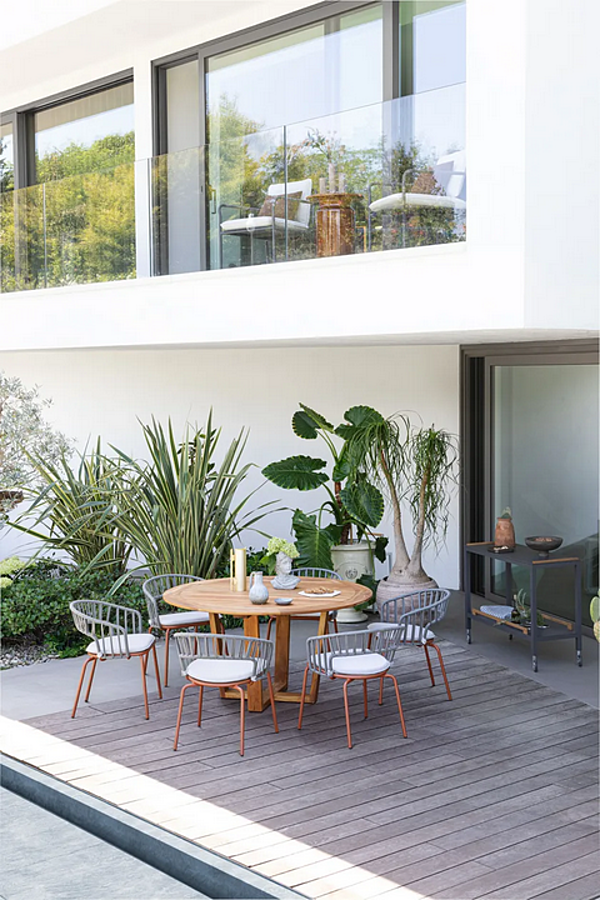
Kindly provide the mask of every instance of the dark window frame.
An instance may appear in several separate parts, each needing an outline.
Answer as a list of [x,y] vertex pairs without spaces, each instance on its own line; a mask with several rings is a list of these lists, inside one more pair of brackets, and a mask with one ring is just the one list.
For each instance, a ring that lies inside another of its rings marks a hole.
[[[558,341],[471,345],[461,347],[461,384],[460,427],[462,451],[460,480],[461,507],[460,516],[460,584],[464,585],[464,556],[462,549],[467,541],[489,540],[492,519],[491,502],[491,487],[493,482],[492,385],[492,368],[500,363],[522,365],[598,365],[600,361],[598,340],[584,339]],[[489,567],[484,567],[484,561],[476,558],[472,565],[472,592],[488,599],[500,599],[492,593]]]
[[84,98],[122,84],[133,83],[133,67],[106,76],[0,113],[0,121],[13,123],[15,166],[15,189],[31,186],[35,183],[35,143],[34,118],[36,113],[79,99]]

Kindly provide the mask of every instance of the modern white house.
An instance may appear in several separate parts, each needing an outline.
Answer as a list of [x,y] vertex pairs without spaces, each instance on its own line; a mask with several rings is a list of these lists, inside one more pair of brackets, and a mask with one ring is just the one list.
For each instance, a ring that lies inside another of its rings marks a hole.
[[[13,5],[0,31],[0,226],[1,230],[0,367],[54,400],[48,417],[82,449],[90,435],[138,455],[142,450],[141,421],[203,422],[210,407],[227,436],[250,427],[247,458],[257,464],[252,483],[261,484],[260,468],[281,457],[307,451],[289,426],[300,401],[339,423],[349,406],[366,403],[387,415],[401,410],[460,436],[462,471],[445,548],[426,551],[426,568],[442,586],[460,589],[462,545],[490,539],[496,515],[510,505],[519,542],[531,534],[558,535],[582,560],[584,597],[598,589],[598,354],[600,249],[600,60],[597,52],[600,6],[589,0],[385,0],[378,2],[279,0],[69,0],[52,4],[31,0]],[[569,591],[547,585],[546,603],[570,616]],[[290,513],[280,512],[264,527],[271,533],[289,537]],[[479,591],[493,594],[499,572],[477,572]],[[308,510],[319,504],[308,494],[280,499]],[[2,557],[18,549],[20,538],[3,533]],[[274,485],[265,485],[260,500],[282,497]]]

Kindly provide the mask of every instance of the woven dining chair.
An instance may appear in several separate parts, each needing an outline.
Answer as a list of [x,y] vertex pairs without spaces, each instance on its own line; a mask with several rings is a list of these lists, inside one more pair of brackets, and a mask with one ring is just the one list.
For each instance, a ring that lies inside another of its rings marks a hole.
[[391,627],[399,631],[401,642],[423,647],[425,654],[432,686],[436,685],[428,648],[433,648],[437,654],[449,701],[452,696],[441,651],[436,641],[432,626],[445,616],[449,603],[450,591],[445,589],[430,589],[414,592],[386,601],[380,607],[380,622],[369,623],[368,630],[373,634]]
[[93,663],[84,702],[88,702],[97,664],[108,659],[139,657],[141,661],[143,690],[145,707],[145,718],[149,720],[149,710],[146,675],[150,651],[153,655],[158,694],[162,700],[161,682],[154,636],[142,630],[142,617],[138,611],[105,601],[89,600],[79,600],[70,602],[70,608],[76,629],[86,636],[92,638],[91,642],[86,648],[87,658],[84,662],[81,673],[71,717],[75,716],[88,664]]
[[379,696],[379,705],[383,704],[383,685],[386,678],[390,679],[394,685],[403,736],[407,736],[398,683],[395,677],[389,670],[397,649],[401,642],[399,630],[393,628],[380,630],[374,633],[367,630],[312,637],[307,639],[307,663],[304,673],[298,725],[301,730],[303,717],[308,677],[309,673],[343,680],[343,688],[348,748],[352,748],[352,740],[348,696],[348,686],[354,681],[363,681],[364,718],[368,717],[367,681],[376,679],[380,681]]
[[[340,575],[336,572],[325,568],[304,567],[293,570],[291,574],[299,577],[324,578],[322,579],[342,580]],[[310,620],[319,621],[321,614],[307,613],[301,613],[289,616],[291,620]],[[328,623],[332,623],[336,633],[338,632],[337,617],[337,611],[328,611]],[[269,639],[271,634],[272,625],[276,618],[271,616],[268,622],[266,638]]]
[[175,612],[163,614],[160,611],[160,602],[165,591],[177,586],[194,582],[202,582],[204,578],[183,574],[164,574],[151,577],[143,582],[142,588],[146,601],[149,618],[149,631],[156,629],[165,632],[164,683],[166,688],[168,684],[170,635],[173,630],[194,627],[197,632],[198,627],[208,624],[210,620],[209,613],[197,611]]
[[279,731],[270,669],[273,657],[274,643],[265,639],[219,634],[199,634],[178,632],[174,635],[182,673],[188,682],[181,691],[173,750],[177,750],[185,692],[195,686],[199,688],[198,727],[201,727],[203,695],[204,687],[232,688],[240,693],[240,755],[244,756],[245,710],[245,693],[242,687],[266,677],[275,733]]

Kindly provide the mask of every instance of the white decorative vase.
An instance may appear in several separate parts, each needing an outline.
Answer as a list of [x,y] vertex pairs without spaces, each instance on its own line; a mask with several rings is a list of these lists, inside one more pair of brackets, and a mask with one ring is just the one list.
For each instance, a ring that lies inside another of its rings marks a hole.
[[[331,553],[335,570],[344,581],[356,581],[364,574],[373,575],[372,556],[368,541],[359,542],[341,545],[332,548]],[[344,624],[352,624],[364,622],[368,617],[363,611],[350,608],[337,611],[337,622]]]

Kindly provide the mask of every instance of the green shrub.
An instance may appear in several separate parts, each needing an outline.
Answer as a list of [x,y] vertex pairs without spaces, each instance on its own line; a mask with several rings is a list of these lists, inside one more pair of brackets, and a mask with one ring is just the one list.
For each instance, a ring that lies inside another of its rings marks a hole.
[[[50,649],[63,655],[73,655],[81,651],[90,641],[75,629],[69,605],[73,600],[86,598],[101,599],[106,597],[114,582],[113,576],[105,571],[93,571],[84,575],[76,568],[65,566],[53,560],[41,560],[22,570],[10,585],[3,587],[0,598],[0,639],[5,643],[31,642],[45,645]],[[141,584],[136,581],[127,581],[117,591],[110,601],[137,609],[141,612],[145,623],[146,609]]]

